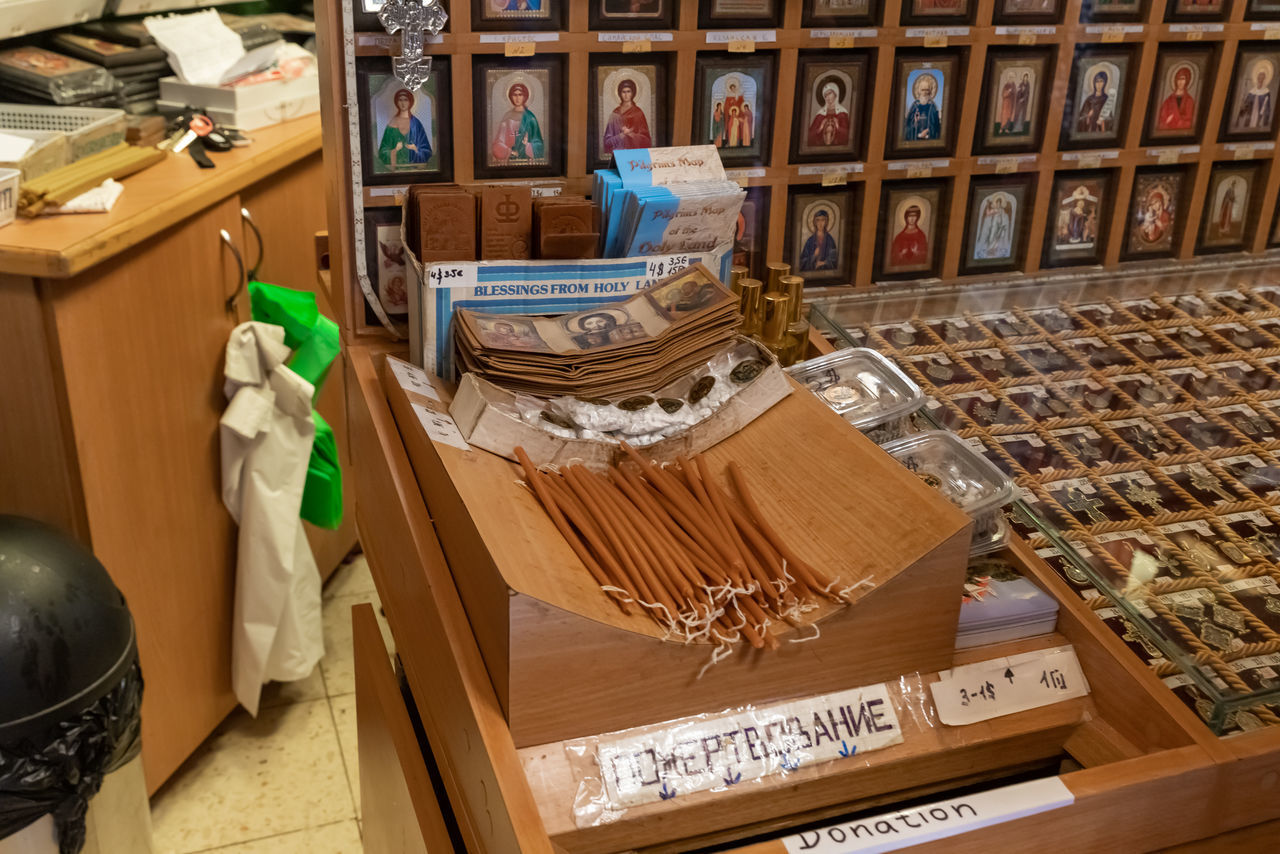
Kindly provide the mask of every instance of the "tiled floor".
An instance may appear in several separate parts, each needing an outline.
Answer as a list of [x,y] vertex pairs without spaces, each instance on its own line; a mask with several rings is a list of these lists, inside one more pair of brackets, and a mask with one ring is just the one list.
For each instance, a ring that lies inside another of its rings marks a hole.
[[[350,611],[356,603],[371,602],[379,609],[378,598],[363,555],[338,569],[324,589],[323,614],[326,655],[311,676],[296,683],[267,685],[256,721],[238,708],[151,800],[156,854],[194,854],[199,851],[232,854],[353,854],[361,853],[359,782],[357,761],[353,659]],[[391,647],[390,632],[379,612],[386,644]]]

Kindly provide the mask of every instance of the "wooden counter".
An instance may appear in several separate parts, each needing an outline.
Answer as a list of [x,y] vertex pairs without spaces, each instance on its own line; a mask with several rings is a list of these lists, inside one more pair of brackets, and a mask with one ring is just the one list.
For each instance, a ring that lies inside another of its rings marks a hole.
[[8,227],[0,228],[0,272],[42,277],[65,278],[80,272],[142,242],[170,226],[318,152],[322,135],[318,113],[252,132],[253,145],[210,155],[217,168],[201,169],[187,153],[169,156],[165,161],[123,180],[125,191],[111,211],[103,214],[48,216],[31,219],[20,218]]
[[[150,789],[158,787],[235,706],[229,680],[236,528],[222,503],[217,424],[223,410],[222,371],[226,342],[233,327],[249,317],[249,298],[242,292],[231,312],[226,300],[242,286],[237,262],[219,234],[225,231],[248,266],[263,252],[260,280],[318,292],[321,310],[332,317],[327,290],[317,286],[315,234],[326,226],[318,115],[254,132],[253,146],[210,155],[217,168],[202,171],[186,153],[123,180],[125,191],[110,213],[41,217],[0,228],[0,506],[0,511],[37,518],[71,533],[96,553],[125,595],[135,619],[144,674],[143,757]],[[316,405],[335,431],[344,467],[348,459],[343,372],[340,356]],[[307,527],[321,572],[331,571],[355,543],[353,508],[349,504],[346,523],[335,533]],[[262,239],[246,224],[241,210],[248,211]]]

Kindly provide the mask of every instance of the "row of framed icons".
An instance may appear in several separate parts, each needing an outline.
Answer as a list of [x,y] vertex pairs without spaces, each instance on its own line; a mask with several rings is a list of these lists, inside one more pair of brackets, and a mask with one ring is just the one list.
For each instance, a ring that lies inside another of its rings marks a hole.
[[[1160,47],[1149,99],[1134,91],[1139,45],[1083,45],[1076,49],[1058,143],[1059,150],[1121,146],[1131,118],[1144,114],[1144,144],[1167,145],[1202,141],[1216,66],[1217,46],[1173,44]],[[531,58],[473,57],[472,101],[475,106],[474,173],[478,179],[563,176],[566,133],[564,57],[560,54]],[[357,64],[365,183],[386,184],[451,179],[450,59],[436,56],[431,77],[418,91],[408,91],[393,76],[387,58],[361,57]],[[798,60],[789,159],[793,163],[848,162],[865,158],[875,64],[872,50],[801,52]],[[716,144],[727,167],[766,164],[772,150],[777,56],[766,53],[731,55],[716,52],[698,56],[694,100],[694,144]],[[670,145],[672,80],[666,55],[592,54],[585,95],[588,99],[588,168],[606,167],[614,150]],[[883,101],[889,107],[885,158],[955,155],[967,51],[903,49],[895,53],[893,90]],[[1040,151],[1046,125],[1057,47],[990,48],[972,152],[996,155]],[[1262,141],[1275,136],[1280,85],[1280,48],[1266,41],[1241,44],[1218,137],[1223,141]]]
[[[948,240],[951,180],[924,179],[882,182],[876,234],[874,274],[875,281],[929,278],[939,275]],[[858,250],[859,218],[864,211],[861,184],[837,188],[791,187],[788,198],[785,256],[795,272],[812,285],[842,285],[851,282]],[[1036,173],[974,176],[969,180],[960,269],[962,275],[992,274],[1024,270],[1030,241],[1031,213],[1036,204]],[[1117,189],[1117,170],[1099,169],[1055,172],[1041,256],[1043,268],[1103,264]],[[1169,258],[1178,255],[1191,202],[1192,164],[1167,167],[1139,167],[1135,173],[1120,255],[1124,261]],[[1196,244],[1196,254],[1241,251],[1249,245],[1258,226],[1272,223],[1259,209],[1267,164],[1264,160],[1213,163]],[[767,188],[749,189],[735,248],[735,262],[752,269],[763,267],[769,214]],[[1272,237],[1272,242],[1280,241],[1279,217]]]
[[[570,0],[471,0],[472,30],[563,30]],[[589,27],[594,30],[625,30],[640,27],[670,29],[676,27],[678,0],[593,0],[589,5]],[[745,27],[779,27],[786,0],[699,0],[697,17],[699,29],[737,29]],[[803,27],[880,26],[884,18],[881,0],[804,0],[801,21]],[[903,0],[899,19],[903,25],[936,23],[975,24],[977,0]],[[1057,24],[1063,21],[1067,0],[996,0],[991,19],[994,24]],[[1080,19],[1087,22],[1137,22],[1147,20],[1151,0],[1084,0]],[[1230,16],[1232,0],[1167,0],[1164,19],[1171,22],[1220,21]],[[1280,0],[1246,0],[1245,18],[1261,20],[1280,19]],[[357,29],[378,30],[376,15],[381,0],[357,0]]]

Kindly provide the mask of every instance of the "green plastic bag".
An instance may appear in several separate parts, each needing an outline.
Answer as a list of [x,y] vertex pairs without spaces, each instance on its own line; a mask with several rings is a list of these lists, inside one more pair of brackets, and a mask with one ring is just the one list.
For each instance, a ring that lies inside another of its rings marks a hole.
[[[337,324],[320,314],[314,294],[256,281],[249,284],[253,320],[284,327],[286,345],[294,351],[287,366],[316,387],[313,402],[319,394],[334,360],[341,350]],[[337,529],[343,520],[342,478],[336,442],[332,429],[318,412],[312,409],[316,432],[308,468],[300,514],[301,518],[319,527]]]

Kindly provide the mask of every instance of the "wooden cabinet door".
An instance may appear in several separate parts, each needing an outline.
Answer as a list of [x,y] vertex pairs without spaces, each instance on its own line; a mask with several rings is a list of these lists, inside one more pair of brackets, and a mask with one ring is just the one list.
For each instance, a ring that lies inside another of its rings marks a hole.
[[145,767],[150,790],[159,786],[234,707],[230,678],[235,526],[222,503],[218,423],[225,406],[222,375],[226,342],[238,319],[224,304],[236,285],[237,265],[218,235],[223,228],[242,246],[238,198],[231,197],[71,280],[41,283],[53,320],[93,550],[127,598],[135,620],[146,686],[142,716]]
[[[336,318],[327,293],[320,287],[316,267],[314,234],[326,228],[327,220],[321,154],[317,153],[265,179],[241,194],[241,204],[248,212],[262,239],[263,259],[258,278],[262,281],[316,293],[321,312],[332,319]],[[353,488],[344,486],[344,521],[336,531],[327,531],[306,523],[307,534],[322,577],[327,578],[356,543]],[[317,402],[317,410],[334,430],[345,484],[350,482],[350,456],[347,431],[344,356],[340,354],[333,365]],[[258,248],[252,228],[245,226],[246,260],[251,266],[256,261]]]

